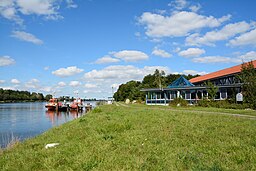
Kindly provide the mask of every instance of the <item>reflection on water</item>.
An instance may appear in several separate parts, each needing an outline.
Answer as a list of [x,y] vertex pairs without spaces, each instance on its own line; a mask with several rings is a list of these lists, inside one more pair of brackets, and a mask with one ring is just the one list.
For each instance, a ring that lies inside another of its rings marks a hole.
[[[19,138],[17,139],[23,140],[27,138],[33,137],[44,132],[50,128],[60,125],[68,121],[78,118],[83,115],[85,111],[78,113],[77,111],[61,112],[56,113],[55,111],[47,111],[45,107],[46,103],[40,102],[35,102],[33,103],[6,103],[0,104],[0,147],[5,147],[7,142],[9,142],[12,137]],[[95,106],[95,103],[89,102],[94,106]]]
[[[54,127],[55,126],[60,125],[63,121],[66,122],[70,120],[70,118],[75,119],[81,117],[84,113],[83,111],[79,111],[79,112],[74,110],[63,112],[65,111],[58,111],[60,112],[52,111],[46,111],[48,110],[45,111],[46,117],[48,117]],[[60,121],[61,123],[58,122]]]

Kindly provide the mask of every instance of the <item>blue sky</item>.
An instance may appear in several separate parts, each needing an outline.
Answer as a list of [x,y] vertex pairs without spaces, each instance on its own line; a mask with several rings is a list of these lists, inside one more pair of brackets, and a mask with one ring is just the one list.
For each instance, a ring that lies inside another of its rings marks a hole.
[[191,74],[204,74],[239,64],[243,61],[256,60],[256,13],[255,9],[256,1],[246,0],[214,0],[208,1],[200,0],[196,1],[180,0],[69,0],[0,0],[0,87],[6,89],[14,89],[40,92],[48,94],[76,96],[76,92],[81,97],[92,98],[90,97],[103,98],[111,96],[112,88],[116,90],[119,85],[130,80],[140,80],[146,75],[154,72],[156,68],[163,70],[168,74],[172,73]]

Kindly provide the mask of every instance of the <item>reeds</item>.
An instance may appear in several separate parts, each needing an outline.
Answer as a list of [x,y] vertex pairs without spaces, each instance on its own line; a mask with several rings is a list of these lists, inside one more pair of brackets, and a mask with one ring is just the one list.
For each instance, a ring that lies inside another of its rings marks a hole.
[[1,135],[0,153],[0,155],[2,150],[3,152],[3,149],[9,149],[13,148],[16,144],[20,142],[20,138],[14,135],[13,132],[12,133],[4,134]]

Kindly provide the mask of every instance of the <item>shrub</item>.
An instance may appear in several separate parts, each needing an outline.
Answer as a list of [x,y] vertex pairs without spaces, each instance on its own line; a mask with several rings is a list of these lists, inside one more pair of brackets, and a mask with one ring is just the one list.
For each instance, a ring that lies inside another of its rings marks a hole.
[[171,106],[183,106],[184,107],[188,105],[188,102],[185,100],[181,98],[177,98],[175,99],[168,104]]
[[102,109],[98,107],[97,107],[93,109],[92,112],[93,113],[101,113],[102,111]]

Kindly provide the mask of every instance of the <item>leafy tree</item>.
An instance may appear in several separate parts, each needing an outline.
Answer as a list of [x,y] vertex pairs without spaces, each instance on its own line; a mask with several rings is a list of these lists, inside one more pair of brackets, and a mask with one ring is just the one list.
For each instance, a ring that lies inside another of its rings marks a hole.
[[249,103],[250,107],[251,107],[254,109],[256,109],[256,71],[252,62],[252,61],[247,63],[243,63],[241,68],[241,72],[239,76],[242,82],[243,82],[242,89],[242,93],[244,96],[245,102]]
[[165,86],[165,79],[164,75],[165,77],[165,72],[164,71],[160,71],[157,69],[156,69],[153,76],[154,76],[154,82],[153,82],[155,86],[155,87],[162,88]]
[[217,92],[218,91],[218,87],[214,86],[214,84],[212,82],[208,81],[205,83],[206,88],[207,86],[208,97],[212,100],[214,100]]
[[49,101],[52,97],[52,95],[50,94],[48,94],[45,96],[45,100]]

